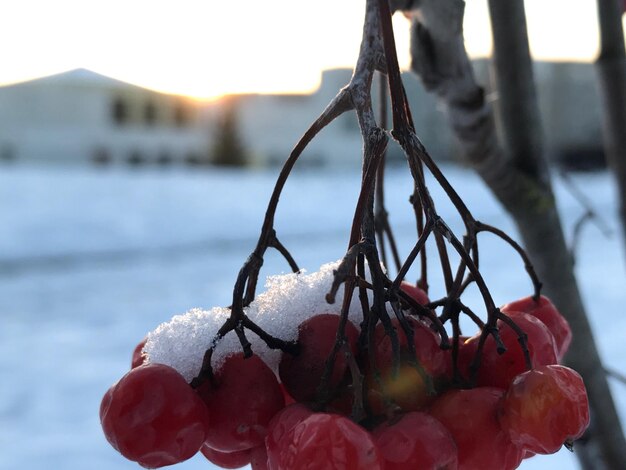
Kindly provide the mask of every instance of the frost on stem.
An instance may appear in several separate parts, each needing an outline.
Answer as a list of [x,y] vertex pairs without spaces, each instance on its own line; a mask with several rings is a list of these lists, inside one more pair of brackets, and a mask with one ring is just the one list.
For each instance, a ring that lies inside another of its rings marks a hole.
[[[191,384],[196,387],[212,376],[211,359],[214,347],[225,335],[234,331],[246,356],[253,354],[246,332],[257,334],[270,348],[297,355],[299,345],[272,336],[248,319],[243,309],[254,300],[259,276],[266,250],[274,247],[285,259],[294,273],[299,271],[298,265],[286,247],[280,242],[274,226],[274,218],[283,187],[302,152],[322,129],[343,113],[353,110],[358,119],[363,142],[362,180],[352,222],[347,252],[334,273],[334,281],[327,291],[326,302],[334,303],[339,289],[344,289],[335,344],[325,364],[325,371],[317,391],[317,401],[322,406],[330,401],[332,393],[329,386],[329,379],[337,355],[344,354],[350,369],[354,394],[353,417],[358,422],[366,417],[363,393],[363,373],[357,360],[346,346],[345,328],[351,303],[358,300],[362,313],[358,357],[367,357],[371,366],[377,368],[374,340],[375,327],[380,322],[391,342],[394,373],[397,373],[401,352],[399,335],[403,335],[412,358],[409,362],[423,376],[423,370],[415,358],[414,332],[408,317],[413,316],[424,318],[439,335],[442,348],[451,348],[456,378],[461,315],[466,315],[480,328],[481,334],[471,369],[474,377],[480,366],[481,352],[487,338],[492,335],[501,354],[505,349],[495,324],[499,319],[518,334],[520,346],[524,352],[527,368],[531,366],[525,335],[516,324],[496,307],[479,268],[478,233],[487,232],[500,238],[520,255],[534,287],[534,296],[538,299],[541,285],[524,250],[504,232],[475,220],[463,201],[434,162],[417,136],[399,70],[391,22],[391,11],[387,0],[367,0],[361,48],[352,77],[300,139],[283,166],[270,199],[257,245],[239,272],[234,288],[230,316],[219,330],[205,355],[201,370]],[[390,135],[404,151],[414,184],[413,194],[410,199],[416,220],[417,239],[408,256],[401,260],[387,217],[383,187],[385,152]],[[445,283],[445,297],[422,306],[399,287],[418,258],[421,274],[418,285],[428,290],[426,243],[433,236]],[[426,185],[425,168],[445,192],[463,221],[465,234],[459,238],[439,215]],[[386,75],[389,86],[383,91],[391,98],[392,130],[386,130],[385,115],[377,124],[372,105],[371,90],[374,73]],[[471,283],[476,285],[484,302],[485,321],[461,301],[463,293]],[[385,245],[389,246],[397,273],[395,277],[390,276]],[[459,258],[455,267],[447,251],[452,250]],[[452,341],[443,325],[451,323]],[[398,321],[401,331],[396,331],[391,319]]]

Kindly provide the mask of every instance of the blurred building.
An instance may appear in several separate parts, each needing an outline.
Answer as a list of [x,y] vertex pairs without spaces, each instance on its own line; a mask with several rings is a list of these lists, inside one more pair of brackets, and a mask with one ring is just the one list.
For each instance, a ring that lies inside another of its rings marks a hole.
[[[602,107],[598,82],[595,67],[593,63],[535,61],[533,67],[543,131],[543,143],[547,158],[554,162],[572,168],[583,169],[605,166],[602,132]],[[474,61],[474,68],[479,81],[485,85],[493,102],[497,106],[497,94],[490,91],[491,73],[490,62],[487,58]]]
[[185,161],[193,162],[207,158],[208,138],[207,133],[198,120],[198,104],[187,98],[155,92],[83,69],[78,69],[0,88],[0,160],[11,161],[81,163],[167,163]]
[[[320,88],[311,94],[238,95],[207,103],[152,91],[83,69],[79,69],[44,78],[0,88],[0,160],[52,162],[156,164],[209,163],[223,159],[214,155],[221,139],[231,139],[230,147],[245,150],[245,158],[231,162],[239,164],[243,161],[254,166],[269,166],[283,163],[299,139],[351,77],[352,69],[334,69],[323,72]],[[603,162],[600,100],[592,63],[535,62],[535,70],[546,152],[549,157],[580,167],[593,166]],[[415,75],[409,72],[402,74],[418,135],[435,160],[455,159],[458,149],[447,124],[443,108],[434,96],[426,92]],[[302,155],[299,166],[360,166],[362,143],[355,112],[348,112],[338,118],[316,136]],[[487,90],[489,98],[497,104],[497,94],[490,92],[490,60],[482,59],[474,62],[477,77]],[[398,146],[391,142],[388,158],[399,161],[404,158]],[[375,112],[379,106],[377,75],[372,92]],[[229,116],[229,136],[224,136],[224,116]],[[232,142],[235,135],[239,142]]]
[[[535,62],[534,67],[543,131],[544,148],[548,159],[580,169],[604,165],[601,119],[602,113],[594,66],[590,63],[554,62]],[[298,95],[246,95],[237,97],[238,114],[242,137],[253,155],[252,161],[261,166],[283,163],[299,139],[330,102],[341,88],[348,84],[352,73],[352,69],[334,69],[323,72],[320,88],[315,93]],[[458,158],[459,149],[446,121],[445,108],[432,94],[426,92],[415,73],[405,72],[403,78],[417,133],[432,156],[438,160],[454,160]],[[359,165],[362,142],[355,114],[349,111],[320,132],[307,148],[300,159],[302,165]],[[497,94],[492,92],[490,64],[488,58],[473,61],[477,79],[485,87],[488,98],[497,110]],[[398,146],[392,142],[389,147],[389,158],[398,161],[404,158]],[[372,89],[375,112],[378,107],[378,75]],[[220,103],[214,103],[211,112],[219,116]]]
[[[352,69],[332,69],[323,72],[320,86],[313,94],[282,94],[268,95],[256,94],[233,96],[226,102],[215,102],[203,112],[210,128],[215,129],[215,125],[210,123],[227,111],[220,108],[236,105],[241,136],[251,154],[251,161],[256,165],[263,166],[279,164],[285,161],[300,138],[342,88],[349,83],[352,73]],[[357,166],[361,164],[362,139],[355,112],[346,112],[320,132],[307,147],[300,158],[299,166]],[[413,108],[414,117],[421,125],[420,136],[434,157],[448,158],[453,147],[451,136],[442,113],[438,108],[435,97],[426,93],[414,75],[406,73],[404,78]],[[390,143],[389,156],[392,160],[404,158],[396,143]],[[372,96],[375,109],[378,109],[378,75],[374,81]]]

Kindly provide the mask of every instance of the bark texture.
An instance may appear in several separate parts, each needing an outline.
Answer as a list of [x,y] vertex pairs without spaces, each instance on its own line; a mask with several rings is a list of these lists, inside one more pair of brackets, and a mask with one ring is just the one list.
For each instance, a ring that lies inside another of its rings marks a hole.
[[603,105],[604,148],[607,161],[615,176],[619,197],[620,214],[622,225],[622,234],[626,242],[626,57],[623,28],[621,19],[622,15],[622,0],[597,0],[601,45],[600,53],[595,63],[598,76]]
[[594,424],[585,441],[575,447],[583,468],[626,469],[626,443],[573,271],[573,263],[567,247],[552,191],[548,169],[542,151],[541,130],[525,24],[525,14],[522,0],[506,2],[495,0],[489,2],[493,26],[494,46],[502,142],[498,136],[493,112],[474,76],[471,64],[464,46],[462,30],[464,2],[460,0],[423,0],[412,3],[412,68],[422,79],[427,88],[438,95],[446,105],[450,125],[461,144],[464,160],[474,167],[515,221],[526,249],[544,286],[544,290],[570,322],[575,338],[565,361],[583,376],[589,393]]

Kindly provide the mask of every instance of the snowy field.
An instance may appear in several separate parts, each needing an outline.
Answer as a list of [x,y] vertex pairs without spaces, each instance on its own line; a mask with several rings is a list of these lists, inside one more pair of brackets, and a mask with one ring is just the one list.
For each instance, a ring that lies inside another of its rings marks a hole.
[[[0,470],[116,470],[140,468],[124,459],[108,445],[100,429],[98,410],[103,392],[129,368],[131,351],[150,329],[193,307],[207,308],[229,304],[236,273],[256,243],[265,207],[278,172],[111,170],[0,167],[0,455]],[[624,372],[626,317],[624,313],[626,260],[619,237],[612,183],[606,173],[579,175],[574,180],[593,202],[593,206],[614,233],[606,239],[594,225],[585,226],[577,252],[577,272],[605,363]],[[339,259],[345,251],[360,175],[343,170],[337,173],[310,171],[294,174],[285,190],[277,217],[277,233],[302,267],[314,272],[321,264]],[[530,293],[530,285],[519,261],[506,245],[487,235],[480,239],[482,268],[498,305]],[[511,223],[473,173],[450,167],[444,170],[478,219],[512,232]],[[408,199],[412,187],[404,169],[389,170],[386,183],[388,209],[404,256],[415,236]],[[534,457],[522,465],[522,469],[577,469],[576,460],[565,450],[554,456]],[[568,235],[584,210],[558,181],[557,190]],[[263,275],[288,272],[288,265],[274,253],[267,258]],[[441,192],[431,189],[442,215],[455,227],[460,226]],[[626,387],[612,383],[622,418],[626,421]],[[215,468],[198,456],[176,467],[185,470]],[[433,271],[431,283],[435,298],[439,279]]]

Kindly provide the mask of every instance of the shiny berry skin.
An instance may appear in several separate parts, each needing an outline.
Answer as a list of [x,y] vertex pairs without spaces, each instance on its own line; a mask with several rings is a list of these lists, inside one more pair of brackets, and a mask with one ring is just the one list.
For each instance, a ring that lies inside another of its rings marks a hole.
[[354,388],[352,383],[344,383],[337,389],[335,394],[325,408],[325,411],[346,416],[351,416],[353,409],[355,396],[354,395]]
[[458,465],[458,454],[457,447],[451,435],[445,427],[431,415],[421,412],[410,412],[390,422],[386,422],[376,428],[373,432],[376,443],[385,462],[384,470],[456,470]]
[[268,426],[268,432],[265,441],[265,445],[268,456],[272,456],[276,461],[280,451],[279,444],[280,440],[294,427],[302,421],[312,415],[313,411],[303,404],[295,403],[284,408],[273,417]]
[[214,381],[206,381],[198,388],[198,392],[205,403],[211,417],[211,425],[207,433],[206,444],[213,449],[224,452],[234,452],[252,448],[263,444],[269,422],[276,413],[284,407],[284,397],[275,375],[256,354],[246,360],[241,352],[227,357],[222,365],[214,374]]
[[[341,319],[339,315],[331,314],[321,314],[312,317],[302,323],[299,327],[298,337],[299,353],[295,356],[284,352],[279,365],[279,373],[280,379],[288,393],[298,402],[307,402],[315,399],[317,389],[325,369],[325,363],[335,344],[336,333]],[[347,371],[347,363],[343,352],[336,355],[334,366],[328,383],[332,387],[337,386]],[[358,330],[349,320],[345,326],[345,334],[350,348],[355,354],[358,335]]]
[[236,469],[244,467],[250,463],[250,454],[251,450],[247,449],[242,451],[230,452],[221,452],[204,445],[200,450],[204,457],[212,463],[224,469]]
[[572,340],[572,331],[567,321],[550,300],[544,296],[540,296],[539,300],[535,301],[533,297],[529,296],[507,304],[501,307],[501,311],[507,313],[516,311],[528,313],[542,321],[553,335],[555,339],[555,343],[557,350],[557,357],[560,362],[562,360],[570,345]]
[[375,331],[376,365],[380,374],[380,384],[375,375],[375,371],[370,364],[366,379],[369,405],[373,414],[384,414],[384,401],[385,396],[396,404],[404,411],[416,411],[424,408],[434,397],[434,381],[440,378],[448,378],[451,374],[452,363],[449,354],[443,351],[439,346],[440,340],[438,335],[431,330],[423,322],[407,316],[407,321],[413,329],[413,342],[415,349],[415,357],[422,370],[421,372],[408,358],[410,357],[407,338],[397,319],[393,318],[392,323],[397,335],[402,360],[396,376],[393,370],[393,351],[391,338],[387,335],[382,324],[378,324]]
[[423,306],[429,303],[430,301],[427,294],[424,290],[417,286],[406,281],[402,281],[400,285],[400,289],[407,294],[414,300],[419,304]]
[[107,391],[102,401],[100,409],[100,417],[103,430],[108,441],[125,457],[147,468],[156,468],[181,462],[190,458],[199,451],[205,440],[209,423],[209,415],[203,402],[185,380],[175,369],[162,364],[148,363],[131,370]]
[[266,449],[263,445],[254,448],[250,450],[250,464],[252,470],[268,470],[268,459]]
[[[480,367],[478,371],[477,382],[478,386],[492,386],[507,389],[514,377],[528,369],[523,351],[518,341],[518,334],[502,321],[498,320],[497,325],[501,339],[507,350],[502,355],[498,354],[495,340],[490,336],[486,339],[483,350]],[[527,336],[527,346],[531,361],[531,366],[536,367],[544,365],[557,363],[557,356],[554,338],[545,325],[535,317],[521,312],[512,312],[507,314]],[[477,341],[477,335],[469,341]]]
[[279,442],[279,451],[277,456],[268,455],[269,469],[274,470],[293,470],[297,469],[316,470],[383,470],[384,463],[371,434],[367,431],[347,418],[339,415],[323,413],[315,413],[299,423],[284,435]]
[[[434,332],[424,323],[411,317],[405,317],[413,332],[413,342],[416,354],[416,358],[420,365],[432,376],[447,376],[450,372],[451,364],[449,358],[440,347],[440,338],[438,334]],[[393,359],[393,352],[391,339],[386,333],[383,325],[380,322],[376,327],[374,337],[376,348],[377,367],[384,370],[392,366]],[[403,354],[408,355],[409,351],[407,337],[398,320],[395,318],[390,321],[396,332],[400,348]]]
[[279,385],[283,394],[285,402],[285,405],[289,405],[295,403],[297,403],[296,402],[293,397],[291,397],[282,383],[279,383]]
[[589,409],[588,400],[583,380],[577,372],[564,366],[556,365],[547,365],[525,372],[514,379],[504,398],[500,419],[501,425],[509,434],[511,440],[531,452],[539,454],[550,454],[558,451],[564,442],[574,440],[582,436],[589,423]]
[[413,365],[401,364],[396,375],[389,368],[380,378],[380,384],[376,379],[374,374],[368,374],[365,379],[366,397],[369,410],[373,415],[378,416],[387,415],[389,405],[396,411],[415,411],[424,409],[434,400],[436,395],[422,375]]
[[459,338],[457,361],[457,366],[458,372],[462,381],[469,382],[471,378],[471,366],[476,354],[478,345],[478,341],[463,337]]
[[451,434],[457,446],[458,452],[458,470],[490,469],[508,470],[517,468],[522,460],[523,450],[512,442],[500,425],[497,416],[504,391],[494,387],[478,387],[473,389],[449,391],[437,399],[429,410],[431,415],[440,422]]
[[131,362],[131,368],[137,367],[145,363],[146,359],[145,355],[143,355],[143,349],[146,343],[147,339],[145,337],[142,341],[137,344],[133,352]]

